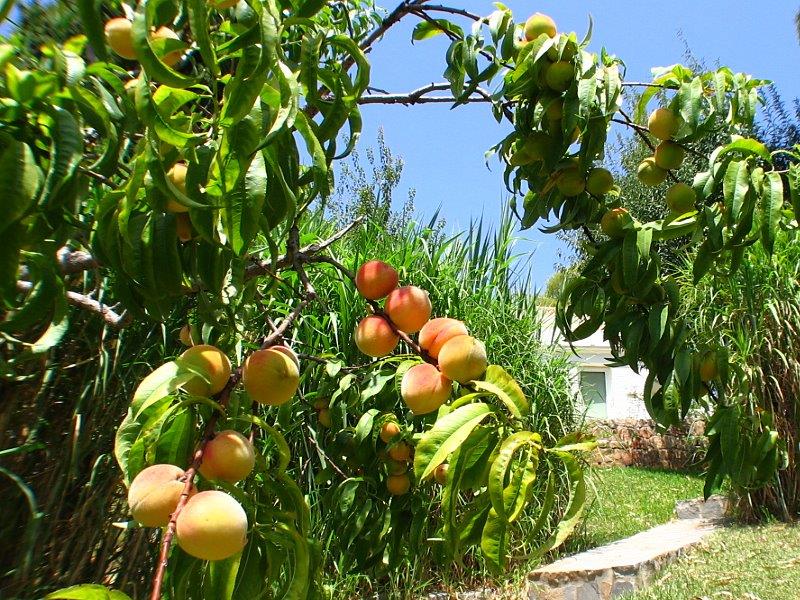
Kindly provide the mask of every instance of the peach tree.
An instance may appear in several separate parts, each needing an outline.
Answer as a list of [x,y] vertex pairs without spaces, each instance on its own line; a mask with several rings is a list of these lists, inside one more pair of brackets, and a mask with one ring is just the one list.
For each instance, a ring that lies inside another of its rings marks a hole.
[[[393,507],[394,539],[377,513],[366,515],[380,542],[364,556],[365,565],[400,545],[418,546],[426,513],[406,535],[398,523],[420,497],[435,497],[442,516],[436,527],[450,560],[479,545],[489,565],[500,572],[508,561],[510,532],[523,510],[539,510],[539,529],[558,522],[539,550],[543,553],[564,541],[580,517],[585,491],[578,454],[593,444],[571,436],[550,447],[524,425],[531,405],[511,376],[488,358],[466,323],[432,316],[426,292],[413,286],[399,286],[391,265],[370,262],[354,275],[329,249],[359,221],[326,240],[301,241],[299,224],[311,205],[330,191],[333,163],[353,149],[360,130],[359,104],[442,101],[434,92],[450,89],[452,103],[487,102],[498,122],[508,121],[512,131],[494,147],[524,228],[549,219],[547,230],[576,229],[585,233],[593,254],[558,303],[558,323],[569,341],[586,337],[603,325],[618,363],[649,370],[645,401],[652,416],[668,426],[698,404],[711,407],[708,490],[726,476],[751,487],[765,483],[784,458],[768,415],[746,419],[731,382],[724,348],[694,348],[690,324],[676,318],[680,290],[662,270],[654,246],[679,237],[696,249],[695,277],[719,276],[736,267],[747,244],[772,245],[776,229],[796,227],[797,169],[774,169],[772,156],[759,141],[741,136],[754,119],[761,81],[725,69],[699,74],[679,65],[658,71],[653,82],[625,82],[619,58],[588,52],[589,37],[558,33],[552,19],[538,14],[519,24],[502,4],[488,17],[419,0],[406,0],[381,20],[367,2],[143,0],[135,6],[79,0],[84,35],[31,56],[8,44],[1,46],[0,170],[8,183],[0,275],[7,377],[61,340],[68,329],[69,304],[95,312],[114,328],[135,319],[162,321],[176,312],[186,315],[182,339],[190,348],[140,381],[117,435],[115,454],[126,483],[133,520],[119,526],[163,528],[150,597],[261,595],[303,597],[318,594],[319,548],[309,536],[308,505],[298,484],[287,473],[293,457],[273,417],[295,397],[305,365],[288,343],[291,328],[318,297],[307,270],[325,263],[358,288],[370,309],[353,336],[363,353],[382,358],[363,367],[380,392],[411,413],[413,428],[401,427],[392,410],[368,410],[359,417],[355,438],[386,456],[382,478]],[[402,95],[369,93],[370,70],[366,54],[388,29],[405,17],[419,19],[413,38],[448,35],[445,81]],[[671,184],[664,197],[674,212],[665,220],[639,224],[622,208],[611,173],[601,165],[611,124],[627,127],[654,148],[638,172],[646,185]],[[677,181],[673,172],[696,141],[712,133],[729,136],[690,183]],[[265,281],[292,289],[293,301],[276,312]],[[50,596],[56,598],[123,593],[87,585]],[[243,325],[263,314],[271,333],[255,338]],[[362,483],[353,479],[336,490],[351,507]],[[556,488],[567,485],[569,505],[553,517]],[[632,114],[622,107],[626,89],[638,90]],[[442,13],[472,21],[468,33]],[[318,407],[320,424],[331,423],[324,401]],[[534,481],[546,478],[542,497],[533,497]],[[656,95],[663,106],[644,119]],[[346,512],[362,528],[362,511]],[[349,384],[334,363],[328,371]]]

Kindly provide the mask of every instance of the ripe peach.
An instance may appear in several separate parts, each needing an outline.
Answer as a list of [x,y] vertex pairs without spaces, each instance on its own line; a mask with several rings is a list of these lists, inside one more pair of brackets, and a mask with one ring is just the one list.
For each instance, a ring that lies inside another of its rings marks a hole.
[[570,197],[576,196],[584,192],[586,185],[586,180],[583,174],[579,168],[575,166],[571,166],[562,170],[559,174],[556,180],[556,185],[559,191],[563,196]]
[[[179,240],[184,243],[190,241],[193,237],[193,231],[190,218],[187,212],[178,212],[176,215],[176,232]],[[168,207],[169,206],[178,205],[178,203],[170,200],[168,200]],[[171,205],[169,203],[170,202],[174,203]]]
[[555,37],[557,30],[555,21],[549,16],[537,12],[530,16],[526,21],[524,27],[524,33],[526,41],[532,41],[536,39],[541,35],[546,35],[551,38]]
[[382,426],[379,434],[381,439],[385,443],[387,443],[402,431],[399,426],[396,422],[387,422]]
[[447,463],[443,463],[435,468],[433,475],[435,481],[441,485],[445,485],[447,480],[447,474],[449,469],[449,465]]
[[211,490],[201,492],[191,497],[177,518],[176,531],[178,545],[191,556],[205,560],[221,560],[234,555],[242,550],[246,544],[248,526],[246,513],[237,500],[222,491]]
[[422,328],[419,333],[419,344],[432,358],[437,358],[442,347],[448,340],[457,335],[465,335],[469,333],[463,322],[455,319],[444,317],[429,320]]
[[195,345],[195,342],[200,341],[200,337],[199,332],[196,327],[191,325],[187,323],[187,324],[182,327],[179,333],[179,339],[181,343],[185,346],[190,347]]
[[587,177],[586,188],[589,193],[598,196],[603,196],[612,190],[614,186],[614,180],[612,174],[607,169],[598,167],[590,170]]
[[318,417],[318,421],[321,426],[329,429],[332,425],[332,417],[329,409],[325,408],[319,411]]
[[686,152],[684,148],[674,142],[668,141],[662,141],[656,148],[654,158],[656,164],[663,169],[672,170],[680,168],[684,160]]
[[648,121],[648,128],[651,134],[657,138],[663,140],[667,140],[673,138],[680,128],[680,118],[671,110],[664,108],[658,108],[650,114]]
[[618,238],[624,236],[626,226],[634,221],[627,210],[623,208],[613,208],[605,213],[601,219],[600,226],[603,233],[612,238]]
[[390,460],[386,464],[387,472],[391,475],[400,475],[406,473],[408,470],[408,466],[405,462],[401,462]]
[[199,468],[200,473],[208,479],[225,481],[229,483],[236,483],[246,478],[254,468],[255,462],[255,451],[249,439],[237,431],[233,430],[225,430],[218,433],[205,446],[202,462]]
[[452,381],[443,375],[434,365],[427,363],[412,366],[403,376],[401,383],[401,396],[406,405],[410,408],[415,415],[427,414],[436,410],[448,399],[452,390]]
[[699,373],[700,377],[703,382],[710,382],[717,378],[719,374],[718,370],[716,354],[712,351],[709,351],[702,357],[699,368]]
[[[155,40],[166,39],[180,40],[180,38],[176,32],[165,26],[163,26],[153,32],[151,38]],[[175,65],[183,56],[183,49],[177,49],[167,53],[159,58],[167,65],[171,66]]]
[[485,372],[488,364],[485,346],[482,342],[468,335],[461,335],[453,338],[444,344],[439,354],[439,367],[444,376],[452,380],[464,383],[479,377]]
[[648,186],[656,186],[663,182],[667,176],[667,171],[657,165],[654,157],[648,157],[641,162],[637,169],[637,177],[642,183]]
[[696,193],[693,188],[683,182],[679,182],[670,187],[666,193],[666,202],[671,212],[679,215],[694,210],[697,197]]
[[394,445],[388,450],[388,454],[390,458],[396,461],[401,462],[408,462],[411,456],[411,449],[409,445],[401,441]]
[[242,379],[245,389],[252,400],[262,404],[273,406],[281,405],[289,401],[296,392],[299,386],[300,373],[297,364],[285,352],[272,348],[267,348],[252,353],[245,361],[242,371]]
[[320,411],[329,407],[329,401],[326,399],[318,399],[320,400],[316,400],[313,404],[313,408],[317,411]]
[[405,495],[410,490],[411,484],[409,477],[405,474],[400,474],[398,475],[393,475],[387,478],[386,486],[389,493],[396,496]]
[[295,352],[289,347],[284,345],[277,345],[270,347],[273,349],[284,354],[290,358],[297,366],[299,370],[300,364],[299,358]]
[[357,326],[354,334],[354,338],[356,345],[361,352],[369,356],[376,357],[386,356],[392,352],[399,342],[399,337],[393,330],[391,326],[384,317],[377,315],[370,315],[361,320]]
[[[186,163],[182,162],[176,162],[170,169],[166,175],[168,179],[181,193],[186,194],[186,177],[188,169]],[[166,205],[167,212],[178,213],[184,213],[188,212],[189,208],[172,198],[168,198]]]
[[104,30],[106,41],[112,51],[122,58],[130,60],[136,59],[136,55],[133,47],[132,36],[132,22],[125,18],[120,17],[111,19],[105,24]]
[[399,279],[397,271],[390,265],[382,261],[376,260],[372,260],[361,265],[356,274],[355,280],[355,284],[360,294],[365,298],[371,300],[378,300],[386,296],[397,287]]
[[399,330],[410,334],[419,331],[429,319],[432,311],[432,307],[428,293],[417,286],[405,286],[396,289],[390,293],[385,302],[385,310],[391,320]]
[[198,376],[183,384],[183,388],[187,393],[198,396],[211,396],[221,392],[229,380],[231,373],[231,363],[227,356],[219,349],[211,345],[201,344],[190,347],[180,356],[180,360],[194,370],[202,372],[210,378],[210,384]]
[[147,527],[162,527],[167,525],[171,514],[175,509],[185,486],[184,482],[179,480],[185,475],[184,470],[174,465],[168,464],[156,464],[141,470],[133,480],[128,491],[128,502],[133,518],[141,524]]

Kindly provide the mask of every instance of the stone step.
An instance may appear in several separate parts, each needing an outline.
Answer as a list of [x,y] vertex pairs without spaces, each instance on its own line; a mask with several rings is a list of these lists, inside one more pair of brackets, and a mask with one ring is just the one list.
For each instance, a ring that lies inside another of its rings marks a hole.
[[529,575],[529,600],[608,600],[643,587],[649,583],[660,568],[671,562],[689,548],[695,545],[721,525],[718,519],[691,518],[672,521],[616,542],[562,559],[538,569]]

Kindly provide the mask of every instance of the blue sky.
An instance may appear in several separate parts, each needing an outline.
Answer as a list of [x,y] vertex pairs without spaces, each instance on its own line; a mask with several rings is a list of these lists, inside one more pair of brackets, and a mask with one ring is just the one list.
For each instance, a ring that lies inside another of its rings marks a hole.
[[[793,19],[800,2],[781,0],[754,2],[747,0],[676,0],[656,2],[648,0],[607,0],[526,2],[510,0],[506,2],[519,21],[536,11],[547,13],[556,20],[559,30],[577,31],[580,39],[586,30],[590,13],[595,22],[591,51],[599,51],[602,46],[625,61],[628,80],[649,80],[651,67],[683,62],[685,39],[694,54],[714,66],[717,62],[774,82],[786,100],[800,96],[800,52]],[[389,148],[404,159],[405,167],[397,199],[403,201],[407,188],[415,188],[417,215],[423,220],[440,206],[451,230],[465,227],[471,218],[483,217],[494,223],[507,196],[502,181],[502,171],[495,162],[489,171],[484,160],[484,152],[506,134],[508,127],[496,124],[487,105],[466,106],[451,110],[447,104],[408,106],[396,105],[368,105],[363,107],[364,126],[360,146],[361,150],[376,143],[378,129],[382,127]],[[405,92],[431,82],[441,82],[447,41],[441,37],[411,45],[410,38],[415,19],[411,17],[392,28],[370,55],[373,86],[392,92]],[[535,252],[531,265],[533,281],[542,287],[553,271],[559,249],[565,250],[554,235],[545,235],[531,228],[521,234],[525,239],[518,247],[518,252]],[[493,9],[491,2],[480,0],[449,3],[480,14],[489,14]]]

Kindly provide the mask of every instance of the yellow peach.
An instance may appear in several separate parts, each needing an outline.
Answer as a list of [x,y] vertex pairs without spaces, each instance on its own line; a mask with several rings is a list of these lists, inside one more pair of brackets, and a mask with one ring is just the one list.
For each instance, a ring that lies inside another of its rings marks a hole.
[[239,553],[246,546],[248,525],[246,513],[238,501],[226,493],[220,491],[212,490],[200,492],[190,498],[177,518],[176,531],[178,545],[189,555],[205,560],[221,560]]
[[186,484],[181,480],[185,475],[184,470],[174,465],[168,464],[156,464],[141,470],[133,480],[128,491],[128,502],[133,518],[141,524],[147,527],[161,527],[166,526],[179,501]]
[[455,319],[444,317],[432,319],[425,324],[420,331],[418,340],[420,347],[426,351],[432,358],[437,358],[442,347],[448,340],[457,335],[467,335],[468,331],[464,323]]
[[233,430],[225,430],[218,433],[205,445],[201,464],[199,468],[200,473],[208,479],[225,481],[229,483],[236,483],[246,478],[254,468],[255,462],[255,451],[249,439],[237,431]]
[[465,383],[481,376],[486,370],[488,363],[485,346],[482,342],[468,335],[461,335],[453,338],[443,345],[439,355],[439,367],[444,376],[452,380]]
[[287,353],[273,348],[255,351],[245,361],[242,372],[242,379],[245,389],[252,400],[262,404],[273,406],[281,405],[289,401],[296,392],[299,386],[300,373],[297,365]]
[[206,382],[199,376],[193,378],[183,384],[183,388],[187,393],[198,396],[211,396],[221,392],[227,384],[231,374],[231,363],[227,356],[220,350],[212,345],[200,344],[188,348],[180,357],[180,361],[195,371],[199,371],[207,376],[211,382]]

